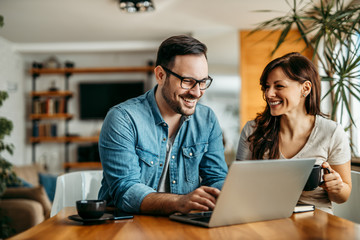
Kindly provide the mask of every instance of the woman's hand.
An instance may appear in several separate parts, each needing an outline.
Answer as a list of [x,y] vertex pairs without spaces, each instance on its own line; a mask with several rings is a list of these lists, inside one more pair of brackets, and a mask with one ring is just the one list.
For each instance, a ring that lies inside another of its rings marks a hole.
[[325,172],[323,177],[324,183],[320,186],[330,194],[333,193],[333,194],[337,194],[341,192],[341,191],[344,187],[344,183],[339,173],[332,169],[328,163],[329,162],[325,162],[322,164],[322,168],[325,168],[329,169],[330,171],[330,173],[328,173],[326,169],[323,171]]
[[336,165],[330,166],[328,162],[324,162],[322,165],[323,168],[327,168],[331,171],[328,173],[325,169],[325,173],[323,177],[324,182],[321,186],[328,194],[330,200],[337,203],[341,203],[345,202],[348,198],[351,192],[351,175],[349,163],[347,163],[340,165]]

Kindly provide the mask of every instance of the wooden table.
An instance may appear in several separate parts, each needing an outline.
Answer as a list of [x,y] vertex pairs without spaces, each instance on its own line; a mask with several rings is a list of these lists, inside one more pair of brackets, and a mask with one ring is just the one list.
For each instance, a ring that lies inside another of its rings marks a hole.
[[223,239],[289,239],[293,240],[298,239],[360,239],[360,225],[344,219],[331,215],[319,210],[312,212],[293,214],[290,218],[268,221],[243,224],[208,229],[196,226],[171,221],[167,217],[136,215],[130,220],[110,220],[98,225],[87,225],[67,219],[69,215],[76,214],[75,207],[69,207],[62,210],[55,216],[32,228],[11,238],[12,239],[44,239],[48,240],[65,239],[99,239],[103,240],[110,239],[128,239],[132,240],[151,239],[159,240],[164,239],[212,239],[216,240]]

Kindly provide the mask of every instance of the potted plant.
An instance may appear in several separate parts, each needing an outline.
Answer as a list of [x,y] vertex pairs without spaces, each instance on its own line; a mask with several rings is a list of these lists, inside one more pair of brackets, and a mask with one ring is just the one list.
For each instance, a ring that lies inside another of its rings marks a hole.
[[[280,30],[281,34],[273,50],[273,54],[285,41],[290,29],[296,28],[299,32],[301,36],[299,40],[305,41],[307,47],[313,48],[313,60],[317,61],[322,81],[328,83],[328,89],[325,89],[325,93],[322,100],[329,99],[330,103],[330,113],[331,119],[345,124],[345,120],[349,120],[346,124],[345,129],[352,131],[355,124],[351,107],[352,101],[360,101],[360,2],[356,0],[351,1],[347,4],[342,0],[322,0],[298,1],[294,0],[291,4],[286,0],[290,11],[283,16],[277,17],[261,23],[251,33],[266,29]],[[272,10],[262,10],[259,12],[269,12]],[[354,152],[353,144],[351,143]]]
[[[15,173],[13,172],[11,163],[5,160],[1,154],[4,151],[6,151],[12,155],[14,147],[13,144],[7,143],[4,140],[5,136],[10,135],[11,131],[12,131],[13,127],[12,121],[9,120],[3,117],[0,117],[0,199],[5,191],[8,185],[21,184]],[[11,235],[14,231],[9,225],[10,220],[7,216],[3,216],[1,208],[0,211],[0,216],[1,214],[0,223],[0,238],[5,238]],[[5,91],[0,91],[0,108],[3,104],[3,101],[8,98],[8,93]]]

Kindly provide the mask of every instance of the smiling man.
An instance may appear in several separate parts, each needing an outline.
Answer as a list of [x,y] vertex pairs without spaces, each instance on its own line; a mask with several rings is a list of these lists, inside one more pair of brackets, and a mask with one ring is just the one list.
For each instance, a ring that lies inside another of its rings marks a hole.
[[159,47],[154,72],[158,84],[154,88],[143,95],[129,100],[110,109],[104,121],[99,140],[100,157],[104,172],[99,198],[107,200],[108,204],[115,206],[126,212],[158,214],[170,214],[174,212],[187,213],[192,210],[213,210],[227,173],[227,166],[225,162],[221,129],[214,113],[211,109],[198,102],[207,89],[211,85],[212,79],[208,74],[208,66],[206,54],[207,49],[205,45],[192,37],[182,35],[168,38]]

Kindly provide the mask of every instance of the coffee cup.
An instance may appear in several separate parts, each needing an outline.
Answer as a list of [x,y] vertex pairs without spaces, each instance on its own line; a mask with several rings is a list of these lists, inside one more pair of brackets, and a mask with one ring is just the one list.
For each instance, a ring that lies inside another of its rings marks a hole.
[[320,165],[314,165],[312,170],[303,190],[306,191],[312,191],[316,189],[317,187],[323,183],[322,178],[322,174],[323,176],[322,170],[324,170],[324,174],[326,173],[330,173],[330,170],[327,168],[322,168],[322,166]]
[[81,218],[86,219],[97,219],[103,216],[104,213],[106,209],[106,200],[78,200],[80,201],[76,201],[76,206],[78,214]]

